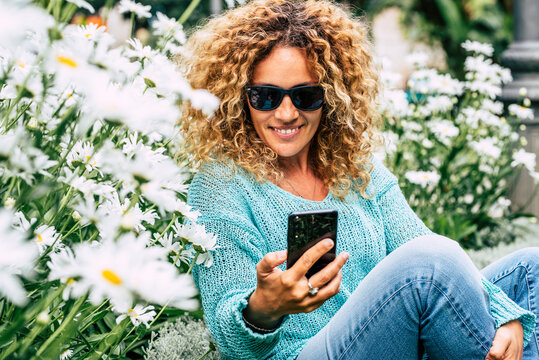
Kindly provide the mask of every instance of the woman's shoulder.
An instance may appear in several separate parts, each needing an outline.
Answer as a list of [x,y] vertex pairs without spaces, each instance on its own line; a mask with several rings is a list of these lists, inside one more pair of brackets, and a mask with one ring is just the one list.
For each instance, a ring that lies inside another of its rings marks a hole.
[[249,183],[248,178],[243,170],[237,166],[234,166],[232,162],[226,163],[222,161],[208,161],[201,165],[199,169],[194,176],[189,186],[187,199],[188,204],[196,208],[219,210],[219,207],[239,207],[244,201],[244,193]]
[[398,180],[396,176],[385,166],[383,161],[375,155],[371,155],[369,161],[372,163],[373,167],[370,173],[370,181],[369,186],[375,191],[377,196],[383,193],[396,184],[398,184]]

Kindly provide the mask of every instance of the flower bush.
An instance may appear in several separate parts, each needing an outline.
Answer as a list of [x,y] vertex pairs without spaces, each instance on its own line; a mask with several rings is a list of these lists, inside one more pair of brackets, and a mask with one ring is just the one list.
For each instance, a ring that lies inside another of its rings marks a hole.
[[[195,222],[199,214],[185,203],[186,191],[193,172],[190,160],[182,151],[182,137],[178,124],[181,102],[188,101],[209,115],[217,108],[218,100],[206,91],[192,89],[171,60],[171,55],[180,51],[185,38],[181,24],[159,13],[152,23],[157,46],[151,49],[133,38],[125,46],[111,48],[115,41],[105,27],[66,25],[78,7],[94,11],[90,4],[82,0],[52,0],[46,10],[21,1],[3,1],[0,5],[0,358],[39,359],[88,359],[140,357],[151,333],[167,320],[173,320],[185,312],[200,309],[190,271],[195,264],[211,266],[216,237]],[[148,18],[150,7],[122,0],[120,10]]]
[[401,90],[392,87],[396,78],[394,74],[386,72],[382,75],[386,85],[380,107],[386,127],[384,134],[387,146],[379,154],[399,180],[403,193],[418,216],[434,231],[459,241],[463,247],[472,249],[487,246],[493,246],[502,241],[510,242],[516,234],[510,224],[515,218],[532,215],[522,213],[520,209],[512,209],[508,197],[515,179],[523,167],[539,183],[539,174],[535,168],[536,164],[535,155],[524,150],[527,141],[518,134],[520,120],[534,118],[525,89],[521,89],[522,103],[506,106],[496,99],[501,93],[501,85],[511,80],[510,71],[494,64],[490,58],[493,52],[491,45],[468,41],[462,45],[469,55],[465,62],[465,79],[459,80],[425,67],[425,56],[421,54],[411,55],[409,59],[417,68],[409,77],[407,89]]

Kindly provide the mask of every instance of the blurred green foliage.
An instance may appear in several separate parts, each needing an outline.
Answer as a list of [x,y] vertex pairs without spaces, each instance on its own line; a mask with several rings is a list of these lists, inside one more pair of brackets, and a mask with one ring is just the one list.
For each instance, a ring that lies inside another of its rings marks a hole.
[[366,14],[371,18],[386,7],[397,6],[402,10],[402,22],[408,39],[429,43],[440,42],[447,54],[447,61],[450,72],[455,76],[461,76],[463,72],[463,65],[466,54],[459,44],[468,39],[492,44],[495,50],[494,61],[499,62],[501,53],[507,48],[512,39],[512,0],[354,0],[346,1],[357,13],[362,15]]

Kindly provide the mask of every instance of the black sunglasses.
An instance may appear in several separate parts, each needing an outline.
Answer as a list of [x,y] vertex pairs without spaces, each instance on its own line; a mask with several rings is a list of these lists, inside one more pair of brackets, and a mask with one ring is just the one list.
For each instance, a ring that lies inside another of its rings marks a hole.
[[281,103],[285,95],[289,95],[294,106],[300,110],[307,111],[313,111],[319,109],[324,104],[324,90],[322,86],[318,85],[309,85],[305,86],[299,86],[289,89],[285,89],[274,86],[249,86],[245,87],[249,102],[254,109],[262,111],[270,111],[276,109]]

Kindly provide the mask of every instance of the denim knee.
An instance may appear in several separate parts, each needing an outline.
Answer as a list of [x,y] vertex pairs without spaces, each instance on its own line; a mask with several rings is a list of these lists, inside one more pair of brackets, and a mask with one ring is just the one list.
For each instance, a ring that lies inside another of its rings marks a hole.
[[406,269],[424,276],[438,277],[440,282],[445,282],[450,280],[463,279],[471,280],[477,283],[480,279],[481,275],[468,256],[456,241],[440,235],[433,234],[419,237],[410,241],[402,246],[402,260],[401,269],[404,273]]

